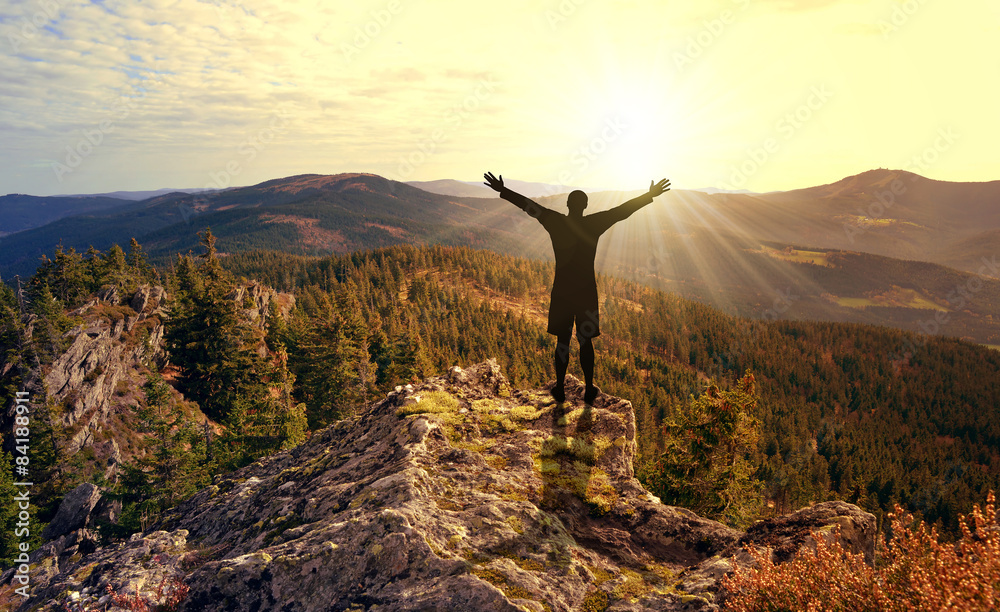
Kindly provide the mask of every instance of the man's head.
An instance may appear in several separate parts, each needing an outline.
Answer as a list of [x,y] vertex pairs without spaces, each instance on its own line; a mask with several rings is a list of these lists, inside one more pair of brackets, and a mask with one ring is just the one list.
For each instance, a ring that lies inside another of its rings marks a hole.
[[571,214],[582,214],[583,210],[587,207],[588,197],[582,190],[574,190],[568,195],[567,206]]

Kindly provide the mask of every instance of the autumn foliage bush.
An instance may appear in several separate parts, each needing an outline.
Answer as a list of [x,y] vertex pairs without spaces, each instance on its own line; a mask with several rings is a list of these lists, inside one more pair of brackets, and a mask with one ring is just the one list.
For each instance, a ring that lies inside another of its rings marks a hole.
[[769,550],[748,549],[757,567],[741,568],[723,579],[723,587],[729,594],[725,609],[737,612],[794,612],[807,611],[880,612],[983,611],[1000,609],[1000,525],[997,521],[994,493],[990,492],[985,507],[975,506],[970,517],[961,517],[961,539],[951,543],[942,542],[935,528],[930,529],[897,506],[890,515],[892,536],[888,541],[879,537],[875,566],[866,564],[862,555],[849,553],[836,539],[830,543],[819,534],[813,534],[817,550],[802,552],[789,562],[778,565],[772,563]]

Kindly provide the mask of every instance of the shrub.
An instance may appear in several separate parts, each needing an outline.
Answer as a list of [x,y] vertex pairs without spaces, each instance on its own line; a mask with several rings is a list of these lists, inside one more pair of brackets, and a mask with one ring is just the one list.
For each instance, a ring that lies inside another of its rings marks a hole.
[[85,375],[83,379],[86,382],[90,383],[94,382],[97,378],[103,374],[103,368],[101,365],[97,365],[97,366]]
[[788,612],[805,610],[896,611],[981,611],[994,609],[1000,597],[1000,525],[997,521],[994,493],[990,492],[985,508],[974,507],[971,517],[961,518],[962,539],[953,543],[941,542],[935,527],[930,529],[897,506],[889,516],[893,537],[887,542],[879,537],[877,561],[874,567],[866,564],[861,556],[845,551],[838,541],[828,543],[819,534],[813,534],[817,551],[801,553],[791,562],[775,566],[768,552],[748,549],[758,567],[740,569],[724,578],[721,585],[731,594],[725,609],[737,612]]

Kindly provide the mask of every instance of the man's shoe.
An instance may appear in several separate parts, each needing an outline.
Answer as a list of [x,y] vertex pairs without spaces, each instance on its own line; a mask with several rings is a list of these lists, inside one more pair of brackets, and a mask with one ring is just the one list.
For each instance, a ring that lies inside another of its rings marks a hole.
[[584,401],[587,405],[591,405],[599,394],[601,392],[599,388],[595,386],[589,386],[585,388]]
[[565,402],[565,393],[564,386],[554,386],[551,390],[551,394],[554,399],[559,403]]

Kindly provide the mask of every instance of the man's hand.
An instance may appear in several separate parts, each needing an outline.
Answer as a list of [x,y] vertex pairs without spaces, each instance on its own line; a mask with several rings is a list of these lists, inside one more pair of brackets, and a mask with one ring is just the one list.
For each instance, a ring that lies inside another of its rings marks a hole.
[[491,173],[492,172],[488,172],[483,175],[487,182],[483,183],[498,192],[500,192],[504,187],[502,175],[498,178]]
[[666,179],[661,179],[660,181],[654,184],[651,180],[651,183],[648,192],[649,195],[654,198],[660,195],[665,192],[670,190],[670,181]]

